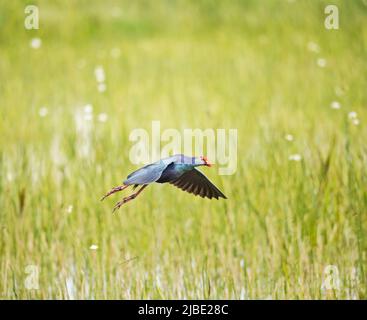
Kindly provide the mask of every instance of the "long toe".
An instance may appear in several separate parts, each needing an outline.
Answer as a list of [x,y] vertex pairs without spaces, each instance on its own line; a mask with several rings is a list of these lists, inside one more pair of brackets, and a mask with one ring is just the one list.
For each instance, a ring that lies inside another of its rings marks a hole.
[[114,207],[112,212],[114,212],[120,208],[124,202],[123,201],[119,201],[119,203],[118,201]]
[[102,201],[107,197],[115,193],[123,190],[127,188],[129,186],[127,185],[120,185],[122,186],[118,186],[113,188],[106,194],[101,198],[101,202]]

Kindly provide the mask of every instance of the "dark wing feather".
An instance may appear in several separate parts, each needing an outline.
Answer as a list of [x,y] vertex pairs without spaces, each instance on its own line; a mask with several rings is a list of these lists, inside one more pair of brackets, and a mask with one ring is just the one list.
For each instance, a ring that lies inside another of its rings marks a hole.
[[195,169],[187,172],[182,175],[178,178],[170,182],[170,183],[183,190],[198,196],[199,194],[202,198],[206,197],[210,199],[214,198],[218,199],[220,197],[227,199],[225,195],[202,173]]

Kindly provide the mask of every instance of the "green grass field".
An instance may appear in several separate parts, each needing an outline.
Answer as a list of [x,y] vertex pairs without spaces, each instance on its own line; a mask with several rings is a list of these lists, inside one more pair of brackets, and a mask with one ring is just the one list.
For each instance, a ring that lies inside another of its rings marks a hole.
[[[25,30],[24,23],[26,1],[0,1],[0,299],[171,299],[366,299],[367,295],[367,115],[367,1],[333,1],[339,8],[340,30],[327,30],[324,26],[326,1],[295,0],[202,1],[33,1],[40,9],[40,30]],[[152,185],[137,199],[123,207],[115,214],[110,213],[120,194],[99,202],[104,193],[121,182],[136,167],[129,159],[129,133],[136,128],[150,129],[152,120],[160,120],[162,128],[213,128],[238,129],[238,166],[234,175],[219,176],[214,168],[202,170],[227,194],[228,200],[212,201],[193,196],[169,185]],[[99,93],[94,73],[97,66],[104,67],[107,91]],[[29,266],[38,269],[38,289],[28,289]],[[323,288],[329,265],[333,266],[334,286]],[[29,45],[34,37],[42,40],[41,46],[35,49]],[[93,105],[93,112],[85,119],[83,106]],[[294,154],[302,156],[300,161],[288,160]],[[340,109],[331,108],[332,101],[340,103]]]

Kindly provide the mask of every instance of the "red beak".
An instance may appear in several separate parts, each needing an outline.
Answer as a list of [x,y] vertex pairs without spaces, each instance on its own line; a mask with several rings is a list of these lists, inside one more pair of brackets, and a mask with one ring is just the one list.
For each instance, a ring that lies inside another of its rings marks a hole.
[[201,158],[204,162],[206,166],[211,167],[212,165],[213,164],[209,163],[208,159],[205,157],[201,157]]

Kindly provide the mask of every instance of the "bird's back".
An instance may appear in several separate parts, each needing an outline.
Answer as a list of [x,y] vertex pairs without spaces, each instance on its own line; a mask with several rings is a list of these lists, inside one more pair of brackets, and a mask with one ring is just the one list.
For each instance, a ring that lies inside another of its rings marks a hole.
[[126,180],[123,182],[125,185],[142,184],[147,184],[155,181],[161,176],[162,172],[166,166],[166,164],[161,160],[154,163],[145,166],[135,171],[128,175]]
[[168,182],[178,177],[185,171],[192,168],[193,158],[180,154],[178,154],[173,156],[165,158],[151,164],[145,166],[139,169],[128,175],[126,180],[123,182],[125,185],[142,184],[148,184],[154,182],[162,182],[160,181]]

